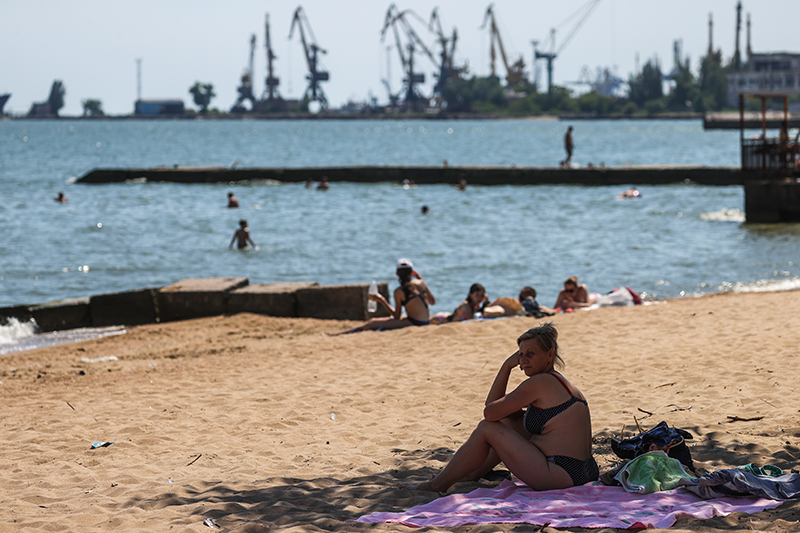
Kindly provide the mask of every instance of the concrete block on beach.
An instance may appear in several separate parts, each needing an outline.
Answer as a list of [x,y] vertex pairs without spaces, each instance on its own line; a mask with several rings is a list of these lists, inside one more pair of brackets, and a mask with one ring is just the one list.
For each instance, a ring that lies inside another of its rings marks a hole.
[[300,289],[319,287],[318,282],[282,282],[284,283],[253,284],[231,291],[228,296],[227,307],[227,313],[232,314],[247,312],[279,317],[298,317],[296,292]]
[[97,327],[116,325],[138,325],[159,322],[159,316],[157,302],[158,288],[148,288],[122,292],[91,296],[89,303],[92,326]]
[[90,310],[90,297],[84,297],[51,302],[30,307],[30,312],[39,328],[43,332],[47,332],[89,327],[93,326]]
[[[351,320],[366,320],[372,317],[388,316],[386,310],[378,303],[377,313],[369,314],[367,308],[369,284],[354,284],[352,285],[335,285],[301,289],[296,292],[298,317],[326,319]],[[388,286],[384,281],[378,284],[378,291],[388,299]]]
[[243,277],[220,278],[185,279],[161,289],[158,294],[158,307],[160,319],[164,321],[171,321],[218,315],[226,313],[229,293],[235,290],[248,285],[248,279]]

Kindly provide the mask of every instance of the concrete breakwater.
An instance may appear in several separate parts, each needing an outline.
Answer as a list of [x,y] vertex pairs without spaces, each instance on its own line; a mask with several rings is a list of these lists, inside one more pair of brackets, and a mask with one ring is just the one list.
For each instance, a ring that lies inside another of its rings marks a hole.
[[[248,278],[246,277],[185,279],[166,287],[150,288],[64,300],[42,304],[0,308],[0,323],[7,322],[9,318],[25,321],[35,320],[40,332],[60,331],[78,328],[144,324],[248,312],[273,316],[349,320],[365,320],[373,316],[388,316],[384,308],[379,305],[377,313],[369,314],[367,308],[368,284],[321,286],[314,282],[292,282],[261,284],[249,284]],[[384,282],[378,284],[379,292],[388,298],[388,284]]]
[[[747,111],[742,118],[738,112],[714,112],[706,113],[703,117],[703,128],[706,130],[718,129],[733,130],[738,130],[742,127],[749,130],[761,130],[763,126],[771,130],[776,130],[781,128],[783,121],[783,113],[778,111],[768,111],[766,117],[762,117],[761,112]],[[796,128],[800,127],[800,113],[791,112],[788,117],[788,128]]]
[[615,185],[659,185],[688,182],[713,186],[742,185],[742,180],[740,167],[652,166],[558,168],[552,167],[502,167],[446,166],[433,167],[407,166],[392,167],[384,166],[282,168],[172,167],[109,169],[94,169],[76,181],[85,184],[115,183],[138,180],[147,181],[185,183],[242,183],[258,181],[298,182],[319,181],[324,177],[333,182],[348,182],[367,183],[412,181],[417,184],[457,184],[462,178],[472,185],[581,185],[592,186]]

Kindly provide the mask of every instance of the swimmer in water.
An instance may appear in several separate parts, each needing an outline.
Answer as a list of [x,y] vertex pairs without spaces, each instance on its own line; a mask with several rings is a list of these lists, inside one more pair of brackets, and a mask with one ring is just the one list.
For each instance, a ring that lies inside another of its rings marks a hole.
[[234,242],[237,242],[237,249],[243,249],[247,247],[249,243],[255,249],[259,249],[257,247],[251,238],[246,219],[241,219],[239,223],[240,227],[236,230],[228,248],[232,248]]
[[615,199],[637,198],[641,198],[641,194],[639,190],[635,188],[631,188],[619,194]]

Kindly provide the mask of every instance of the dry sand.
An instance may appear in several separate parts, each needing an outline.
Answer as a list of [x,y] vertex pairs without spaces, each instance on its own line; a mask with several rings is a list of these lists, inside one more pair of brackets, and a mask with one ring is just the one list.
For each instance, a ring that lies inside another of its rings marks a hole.
[[[425,479],[441,467],[481,417],[484,398],[499,365],[515,348],[515,337],[541,320],[512,318],[325,338],[320,333],[337,331],[354,323],[241,315],[137,327],[125,335],[0,356],[0,397],[2,401],[0,531],[211,531],[202,521],[211,517],[226,531],[407,531],[398,524],[358,524],[347,522],[372,511],[400,511],[435,497],[397,487]],[[690,450],[701,472],[754,462],[796,471],[800,460],[800,424],[797,388],[800,384],[800,292],[716,295],[629,308],[609,308],[554,317],[567,366],[564,373],[585,392],[592,412],[595,452],[602,472],[618,463],[608,440],[624,430],[627,437],[662,420],[695,434]],[[707,520],[680,519],[670,531],[800,531],[800,503],[789,502],[772,511]],[[534,526],[498,525],[451,528],[463,532],[534,531]],[[80,358],[94,359],[116,355],[118,361],[83,363]],[[453,489],[464,493],[480,485],[461,482]],[[115,441],[108,447],[90,450],[93,441]]]

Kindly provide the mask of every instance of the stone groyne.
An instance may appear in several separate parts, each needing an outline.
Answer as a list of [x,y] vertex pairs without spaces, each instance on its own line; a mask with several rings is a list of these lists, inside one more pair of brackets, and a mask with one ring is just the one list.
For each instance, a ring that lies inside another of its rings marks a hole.
[[[389,316],[381,305],[376,313],[369,313],[367,307],[369,284],[320,286],[315,282],[291,282],[260,284],[250,284],[246,277],[212,278],[184,279],[166,287],[142,289],[63,300],[41,304],[0,308],[0,325],[12,318],[22,321],[35,320],[40,332],[47,332],[92,327],[137,325],[247,312],[272,316],[348,320],[365,320],[373,316]],[[378,284],[378,291],[388,299],[388,286],[385,281]]]

